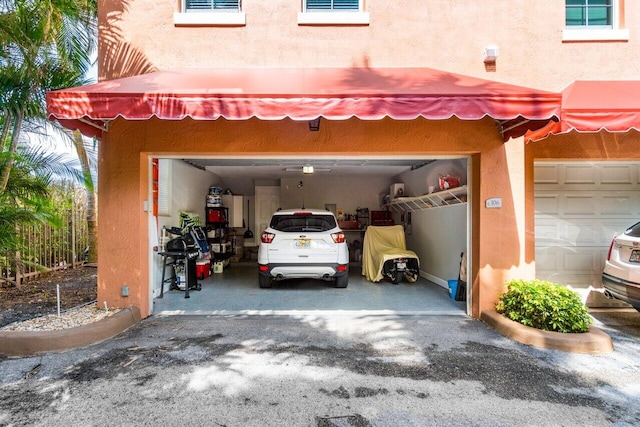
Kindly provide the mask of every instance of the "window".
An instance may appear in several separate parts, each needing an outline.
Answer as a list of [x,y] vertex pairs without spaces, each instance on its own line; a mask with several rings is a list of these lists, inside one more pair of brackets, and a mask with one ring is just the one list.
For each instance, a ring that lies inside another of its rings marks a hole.
[[565,21],[566,27],[563,33],[563,41],[627,41],[629,38],[629,32],[625,29],[621,29],[621,22],[624,22],[622,15],[623,9],[619,0],[565,0]]
[[324,11],[330,10],[339,11],[344,11],[348,10],[359,11],[360,7],[359,0],[305,0],[305,12]]
[[180,12],[174,13],[174,24],[177,26],[183,25],[188,26],[200,25],[225,26],[242,26],[246,25],[246,19],[245,14],[241,11],[242,4],[241,0],[182,0],[181,8]]
[[217,11],[234,11],[238,12],[240,9],[240,0],[185,0],[184,5],[185,12],[200,12],[205,11],[205,12],[214,10]]
[[613,13],[612,6],[613,0],[566,0],[566,25],[571,26],[594,27],[594,26],[612,28],[613,22]]
[[362,0],[303,0],[302,5],[302,12],[298,14],[298,25],[369,25],[369,14],[363,11]]

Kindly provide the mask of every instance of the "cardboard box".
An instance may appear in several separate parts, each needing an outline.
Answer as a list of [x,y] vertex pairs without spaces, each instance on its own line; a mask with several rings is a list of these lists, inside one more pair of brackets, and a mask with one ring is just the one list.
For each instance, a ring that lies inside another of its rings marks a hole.
[[390,196],[392,199],[405,196],[404,187],[404,183],[395,183],[390,186]]

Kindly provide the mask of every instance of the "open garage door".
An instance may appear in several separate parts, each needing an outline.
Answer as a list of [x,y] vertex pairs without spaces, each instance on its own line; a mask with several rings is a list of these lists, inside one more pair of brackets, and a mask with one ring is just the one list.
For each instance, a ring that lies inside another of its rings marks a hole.
[[571,286],[583,294],[588,305],[593,307],[620,306],[620,302],[606,299],[598,290],[602,290],[601,274],[613,234],[620,233],[640,219],[640,162],[536,162],[535,167],[535,222],[536,244],[536,276],[541,279]]
[[[165,177],[158,175],[159,185],[168,202],[162,204],[165,213],[157,216],[159,228],[179,227],[179,212],[189,212],[201,216],[203,225],[207,226],[207,198],[212,187],[221,190],[227,223],[222,231],[207,229],[211,251],[231,253],[222,263],[214,262],[211,276],[205,279],[201,291],[192,292],[187,301],[179,291],[172,296],[167,282],[162,300],[156,299],[160,292],[161,264],[154,255],[154,312],[216,312],[270,310],[385,310],[409,312],[442,312],[463,314],[467,312],[465,301],[456,301],[449,296],[449,283],[458,278],[462,253],[468,252],[469,209],[467,203],[467,158],[347,158],[277,159],[264,157],[250,159],[220,158],[163,159]],[[259,290],[256,253],[261,233],[274,210],[301,207],[328,209],[336,213],[346,234],[350,249],[350,283],[347,289],[335,289],[328,283],[284,283],[269,290]],[[383,217],[390,224],[404,225],[408,248],[416,251],[420,257],[421,279],[413,284],[370,283],[360,273],[361,253],[366,226]],[[450,183],[441,182],[444,175],[452,178]],[[453,187],[441,193],[440,185]],[[313,166],[313,173],[304,173],[309,166]]]

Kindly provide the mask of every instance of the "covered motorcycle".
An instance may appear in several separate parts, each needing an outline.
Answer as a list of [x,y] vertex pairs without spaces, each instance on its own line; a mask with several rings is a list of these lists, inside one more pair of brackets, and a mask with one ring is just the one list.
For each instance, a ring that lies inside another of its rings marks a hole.
[[364,238],[362,261],[362,273],[369,281],[378,282],[384,278],[391,280],[394,284],[398,284],[403,278],[412,283],[418,279],[419,273],[419,259],[416,253],[407,249],[403,225],[393,226],[368,226]]

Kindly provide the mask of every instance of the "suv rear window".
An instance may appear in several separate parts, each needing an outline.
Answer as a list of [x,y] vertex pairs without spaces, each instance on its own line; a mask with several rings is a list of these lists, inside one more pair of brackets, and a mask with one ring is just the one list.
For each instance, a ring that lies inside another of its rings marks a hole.
[[337,227],[334,215],[293,215],[274,215],[271,220],[270,227],[276,230],[284,232],[299,232],[303,231],[314,232],[324,232]]
[[631,237],[640,237],[640,222],[639,222],[629,228],[625,231],[625,234]]

